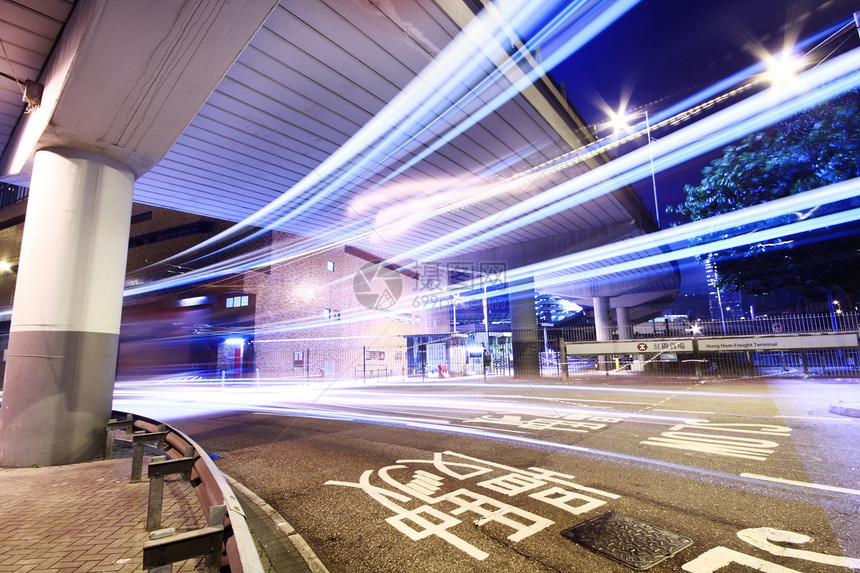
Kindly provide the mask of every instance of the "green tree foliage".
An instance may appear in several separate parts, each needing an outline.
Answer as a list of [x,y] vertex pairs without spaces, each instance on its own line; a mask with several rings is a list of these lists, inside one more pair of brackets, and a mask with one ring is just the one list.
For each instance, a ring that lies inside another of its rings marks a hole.
[[[667,209],[683,222],[699,220],[860,176],[860,92],[852,92],[783,122],[764,132],[751,135],[723,150],[723,155],[704,168],[701,181],[697,186],[685,185],[686,200],[676,207]],[[837,291],[848,298],[853,309],[853,293],[860,285],[860,221],[846,224],[711,254],[716,266],[720,288],[755,294],[766,294],[780,287],[794,287],[808,293],[821,288]],[[811,212],[794,214],[793,219],[825,214],[815,210]],[[857,202],[839,207],[857,207]]]

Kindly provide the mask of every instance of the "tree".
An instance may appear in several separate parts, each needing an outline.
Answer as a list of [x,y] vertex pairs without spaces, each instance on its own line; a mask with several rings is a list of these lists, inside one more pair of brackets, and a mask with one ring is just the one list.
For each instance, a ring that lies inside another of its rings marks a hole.
[[[748,136],[735,145],[724,148],[723,154],[703,169],[701,182],[697,186],[685,185],[686,201],[675,207],[666,209],[684,222],[699,220],[860,176],[860,92],[852,92],[780,123],[766,131]],[[860,287],[860,221],[834,227],[829,227],[764,243],[756,243],[711,254],[717,271],[719,288],[755,294],[766,294],[780,287],[798,288],[806,294],[821,289],[837,291],[854,307],[853,293]],[[824,214],[823,210],[814,210],[801,216],[811,217]],[[856,200],[839,206],[840,210],[859,205]]]

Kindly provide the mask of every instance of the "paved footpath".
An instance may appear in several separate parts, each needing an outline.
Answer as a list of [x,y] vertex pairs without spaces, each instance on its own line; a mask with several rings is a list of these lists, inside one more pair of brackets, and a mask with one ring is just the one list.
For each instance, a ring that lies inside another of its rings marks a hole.
[[[146,517],[149,489],[148,480],[130,483],[131,458],[125,457],[119,459],[39,468],[0,468],[0,573],[51,573],[142,572],[143,543],[149,539],[146,529]],[[324,571],[322,564],[314,561],[315,556],[302,553],[295,534],[289,538],[284,533],[284,520],[263,519],[248,520],[267,573]],[[162,517],[162,528],[174,528],[179,532],[197,529],[207,524],[192,485],[176,478],[165,478]],[[203,571],[202,557],[174,564],[173,572]],[[251,513],[246,495],[239,498],[247,513]],[[148,464],[150,456],[145,456],[144,465]]]
[[[149,488],[148,480],[130,483],[131,458],[59,466],[32,468],[0,469],[0,572],[76,573],[119,571],[141,571],[143,543],[148,540],[146,517]],[[196,495],[189,484],[177,480],[164,481],[163,527],[175,527],[178,531],[196,529],[206,525]],[[202,571],[202,560],[197,559],[174,565],[174,571]]]

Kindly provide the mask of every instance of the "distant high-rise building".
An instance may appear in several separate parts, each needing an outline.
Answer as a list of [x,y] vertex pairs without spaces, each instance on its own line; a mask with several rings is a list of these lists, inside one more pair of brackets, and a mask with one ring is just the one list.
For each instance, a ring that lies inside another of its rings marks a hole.
[[672,310],[672,314],[677,315],[684,315],[692,319],[705,320],[710,320],[711,316],[709,304],[709,295],[702,293],[688,293],[679,295],[675,301]]
[[710,257],[705,261],[706,278],[708,289],[709,304],[711,317],[712,320],[740,320],[744,318],[744,309],[740,292],[722,290],[717,287],[717,272],[713,261]]

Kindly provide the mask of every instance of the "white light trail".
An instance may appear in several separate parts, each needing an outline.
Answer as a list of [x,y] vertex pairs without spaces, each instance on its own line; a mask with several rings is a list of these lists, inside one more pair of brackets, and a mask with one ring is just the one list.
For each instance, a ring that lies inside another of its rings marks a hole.
[[[663,138],[653,144],[655,170],[660,170],[676,165],[834,97],[860,85],[860,50],[854,50],[800,75],[801,82],[794,84],[791,90],[771,90],[757,94]],[[649,175],[648,150],[641,148],[505,210],[466,226],[455,232],[428,242],[421,247],[397,254],[399,259],[439,260],[459,252],[479,246],[482,242],[517,229],[558,212],[578,205]],[[195,282],[246,270],[272,261],[247,256],[165,281],[129,290],[130,294]],[[323,244],[314,250],[301,252],[297,249],[287,255],[298,257],[331,248],[333,244]],[[337,244],[345,244],[363,235],[344,236]],[[552,270],[554,262],[547,262],[546,271]],[[300,243],[304,248],[315,243],[311,241]],[[441,211],[447,211],[460,205],[446,206]],[[658,234],[662,242],[670,236]],[[807,228],[818,228],[820,221]],[[563,164],[577,160],[565,158]]]
[[[654,169],[659,172],[710,151],[860,86],[860,49],[856,49],[797,76],[799,80],[790,89],[766,90],[668,135],[653,143]],[[650,176],[649,149],[643,147],[580,175],[565,183],[434,240],[400,254],[399,258],[418,259],[442,259],[474,248],[482,243],[593,199],[644,178]]]
[[[688,242],[714,235],[714,240],[704,241],[694,246],[659,255],[670,261],[722,250],[717,245],[728,244],[739,246],[759,242],[775,235],[782,236],[856,220],[856,210],[832,214],[825,217],[811,218],[804,216],[804,211],[860,196],[860,178],[856,178],[717,216],[689,223],[646,235],[625,240],[520,268],[506,273],[513,279],[565,270],[590,264],[604,264],[612,259],[628,256],[642,257],[649,251],[665,248],[677,243]],[[771,229],[759,229],[755,232],[729,238],[720,237],[716,235],[766,220],[797,214],[798,221],[785,226],[778,226]],[[642,261],[638,261],[642,267],[648,265]]]
[[[366,407],[376,407],[376,393],[366,396],[367,404],[363,407],[359,395],[343,401],[331,392],[325,393],[326,403],[318,401],[328,388],[300,388],[293,385],[282,385],[265,388],[221,388],[216,385],[195,384],[190,386],[118,388],[114,400],[113,409],[130,411],[167,421],[213,412],[251,412],[255,414],[318,419],[376,425],[395,426],[513,444],[595,458],[605,462],[628,464],[712,481],[717,479],[732,483],[756,484],[764,476],[755,475],[741,476],[640,456],[571,444],[530,436],[523,432],[509,432],[449,422],[451,408],[457,411],[463,408],[463,400],[442,399],[434,401],[432,393],[414,397],[411,402],[430,409],[437,408],[441,417],[432,420],[424,410],[418,415],[401,412],[367,411]],[[636,421],[663,423],[697,420],[681,417],[646,416]],[[497,404],[492,400],[486,403],[469,400],[469,409],[492,413]],[[708,397],[742,396],[729,393],[714,393]],[[611,416],[613,411],[601,410],[594,415]],[[283,401],[283,397],[287,392],[298,400]],[[182,413],[178,413],[175,405],[179,400],[183,403]],[[563,408],[561,412],[577,412],[576,408]],[[629,417],[630,413],[622,411],[619,416]],[[400,405],[405,402],[402,396],[395,404]],[[611,389],[620,393],[624,389]]]
[[[275,228],[336,194],[343,194],[345,185],[376,171],[406,144],[425,131],[424,123],[432,124],[451,110],[459,110],[460,104],[449,105],[450,100],[457,102],[463,97],[457,95],[476,83],[485,90],[482,51],[491,61],[504,62],[508,57],[501,46],[510,41],[510,28],[528,28],[531,21],[539,21],[549,17],[553,3],[524,0],[510,0],[480,12],[440,54],[390,102],[353,136],[307,176],[273,202],[227,230],[162,262],[183,258],[234,236],[248,227],[261,224],[283,207],[300,198],[302,202],[285,215],[267,224],[266,228]],[[574,4],[585,23],[571,26],[582,26],[586,33],[570,45],[582,45],[640,0],[585,0]],[[497,106],[519,93],[518,88],[496,98]],[[256,233],[237,242],[246,242],[256,237]],[[557,18],[550,25],[559,26]],[[439,105],[448,108],[440,113]]]

